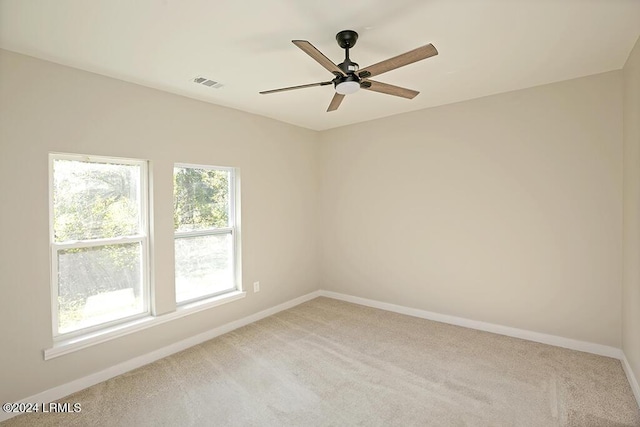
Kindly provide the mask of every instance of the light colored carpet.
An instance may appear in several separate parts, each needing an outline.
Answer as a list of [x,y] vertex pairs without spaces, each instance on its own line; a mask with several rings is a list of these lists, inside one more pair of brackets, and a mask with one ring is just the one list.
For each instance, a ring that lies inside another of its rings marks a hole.
[[640,412],[618,360],[439,323],[360,306],[326,298],[318,298],[65,398],[65,402],[82,402],[82,412],[73,414],[26,414],[7,421],[7,426],[176,426],[199,425],[234,426],[344,426],[349,425],[384,426],[640,426]]

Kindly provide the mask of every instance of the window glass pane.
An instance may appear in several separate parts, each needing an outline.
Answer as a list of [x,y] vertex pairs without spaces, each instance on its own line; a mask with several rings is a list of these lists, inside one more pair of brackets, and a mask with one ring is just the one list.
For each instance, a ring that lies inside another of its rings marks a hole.
[[225,170],[215,170],[187,167],[174,167],[174,225],[176,231],[186,231],[229,227],[230,172]]
[[141,243],[133,243],[62,250],[58,251],[58,321],[59,333],[65,333],[145,312],[142,282],[142,256]]
[[233,238],[231,234],[221,234],[204,236],[177,238],[175,240],[176,274],[176,302],[182,302],[221,292],[235,288],[232,262],[233,258]]
[[56,242],[135,235],[140,232],[140,165],[87,162],[72,160],[55,159],[53,164],[54,206],[54,238]]

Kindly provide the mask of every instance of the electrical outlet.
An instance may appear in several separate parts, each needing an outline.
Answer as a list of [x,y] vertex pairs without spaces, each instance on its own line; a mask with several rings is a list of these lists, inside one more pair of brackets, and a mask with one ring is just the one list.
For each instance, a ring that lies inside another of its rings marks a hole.
[[260,282],[258,281],[253,283],[254,293],[256,293],[260,291]]

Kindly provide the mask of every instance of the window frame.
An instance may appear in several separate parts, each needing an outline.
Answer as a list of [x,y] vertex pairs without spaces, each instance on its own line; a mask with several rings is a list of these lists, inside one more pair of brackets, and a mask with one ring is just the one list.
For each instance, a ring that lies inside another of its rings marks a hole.
[[[240,257],[239,224],[238,209],[237,205],[239,201],[238,192],[239,186],[237,182],[239,178],[239,172],[237,168],[233,167],[183,163],[174,163],[172,172],[172,176],[175,180],[175,168],[184,168],[212,170],[229,172],[229,210],[228,227],[216,228],[210,228],[202,230],[180,231],[174,230],[174,252],[175,250],[175,239],[216,235],[230,234],[233,247],[231,251],[231,266],[233,277],[232,279],[233,287],[217,292],[206,294],[201,296],[178,302],[176,293],[175,303],[177,308],[184,307],[194,303],[204,301],[234,292],[242,292],[242,287],[240,269]],[[175,271],[177,271],[174,256],[174,287],[175,285]],[[175,183],[174,185],[174,198],[175,196]]]
[[[147,160],[103,156],[61,153],[51,153],[49,155],[49,221],[51,309],[53,343],[90,334],[102,330],[150,316],[152,307],[151,300],[150,255],[149,166]],[[139,182],[140,199],[139,228],[139,233],[134,235],[109,238],[74,240],[55,242],[54,219],[54,164],[55,160],[65,160],[109,164],[135,165],[140,167]],[[127,243],[141,243],[141,279],[143,303],[142,312],[64,333],[59,333],[59,318],[58,295],[59,286],[58,267],[58,253],[62,250],[126,244]]]

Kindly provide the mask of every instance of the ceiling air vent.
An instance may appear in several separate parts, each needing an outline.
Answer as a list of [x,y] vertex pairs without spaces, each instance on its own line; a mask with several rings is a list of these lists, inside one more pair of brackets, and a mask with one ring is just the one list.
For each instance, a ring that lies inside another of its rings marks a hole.
[[209,87],[217,89],[223,87],[223,84],[213,80],[204,77],[198,76],[193,79],[193,82],[199,84]]

